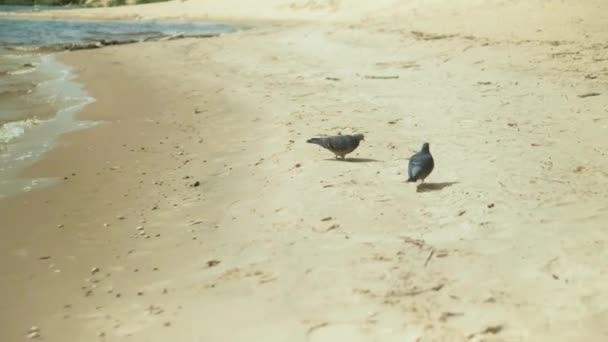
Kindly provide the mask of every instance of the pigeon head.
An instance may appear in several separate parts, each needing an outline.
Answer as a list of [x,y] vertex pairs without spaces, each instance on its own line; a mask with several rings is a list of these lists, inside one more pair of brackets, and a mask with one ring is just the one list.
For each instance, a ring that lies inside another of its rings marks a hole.
[[357,134],[353,135],[353,137],[360,141],[363,140],[364,140],[364,135],[362,134]]
[[421,152],[428,153],[430,153],[430,148],[429,143],[427,143],[425,142],[422,146]]

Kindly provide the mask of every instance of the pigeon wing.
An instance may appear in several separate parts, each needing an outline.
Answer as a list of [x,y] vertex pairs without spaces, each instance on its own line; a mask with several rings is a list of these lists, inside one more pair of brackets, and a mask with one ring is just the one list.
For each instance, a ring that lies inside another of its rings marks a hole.
[[432,157],[430,154],[422,153],[418,153],[411,157],[408,167],[408,175],[411,180],[416,181],[421,178],[425,178],[432,170],[434,166],[434,162]]

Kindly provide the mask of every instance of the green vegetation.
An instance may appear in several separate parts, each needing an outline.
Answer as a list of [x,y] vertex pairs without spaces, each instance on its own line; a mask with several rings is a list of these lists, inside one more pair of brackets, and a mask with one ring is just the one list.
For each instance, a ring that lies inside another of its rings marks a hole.
[[[36,5],[43,6],[59,6],[74,5],[79,6],[96,5],[100,5],[98,2],[87,4],[87,2],[92,2],[85,0],[0,0],[0,5],[32,6]],[[108,6],[119,6],[126,5],[127,3],[134,4],[142,4],[158,2],[166,1],[168,0],[109,0],[107,3]]]
[[0,5],[6,5],[29,6],[38,5],[43,6],[53,6],[76,5],[84,5],[86,0],[0,0]]
[[135,0],[136,5],[137,4],[142,4],[151,3],[167,1],[169,0]]

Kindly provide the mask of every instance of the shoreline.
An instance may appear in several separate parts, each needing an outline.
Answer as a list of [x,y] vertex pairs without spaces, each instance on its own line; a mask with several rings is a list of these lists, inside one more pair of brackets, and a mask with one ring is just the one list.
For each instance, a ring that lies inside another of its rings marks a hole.
[[[608,178],[606,124],[604,95],[582,97],[607,85],[603,47],[589,44],[605,36],[598,35],[561,45],[525,43],[502,38],[524,31],[512,14],[532,6],[534,16],[544,13],[541,5],[486,4],[480,8],[454,4],[455,14],[481,17],[489,10],[504,11],[504,25],[479,28],[477,34],[417,35],[419,22],[405,24],[396,16],[367,21],[279,24],[209,38],[140,43],[61,53],[60,60],[74,67],[79,80],[97,101],[80,113],[80,119],[101,121],[96,127],[63,135],[56,148],[24,173],[27,177],[66,177],[60,185],[0,201],[0,217],[4,218],[0,243],[0,292],[7,297],[0,311],[0,320],[10,327],[0,332],[0,340],[21,340],[34,325],[44,341],[130,340],[135,341],[318,341],[517,341],[602,341],[607,334],[604,260],[608,257],[606,192],[601,186]],[[347,162],[335,161],[331,153],[304,142],[311,136],[361,132],[367,137]],[[428,140],[437,165],[424,192],[405,182],[407,158]],[[569,24],[561,29],[581,35],[603,19],[590,16],[584,23],[568,20],[574,11],[551,13]],[[548,27],[544,34],[553,41],[557,38]],[[462,25],[455,17],[445,25]],[[492,30],[504,30],[486,40]]]
[[[44,10],[37,12],[0,12],[0,18],[28,20],[58,20],[102,22],[106,21],[115,22],[148,22],[171,23],[198,23],[221,24],[235,26],[242,26],[246,28],[285,25],[291,26],[301,24],[307,24],[316,19],[305,16],[283,18],[275,16],[265,16],[258,18],[251,16],[236,16],[214,14],[202,15],[189,15],[186,13],[180,13],[172,15],[153,15],[146,17],[136,13],[143,6],[157,5],[160,3],[149,3],[151,4],[129,5],[125,5],[116,7],[87,8],[67,10]],[[99,13],[107,9],[111,13]],[[118,9],[114,15],[111,11]],[[328,18],[328,22],[333,21]]]
[[[31,179],[19,177],[21,171],[38,160],[56,144],[52,136],[56,137],[71,130],[82,129],[95,124],[70,119],[73,115],[69,114],[93,101],[81,90],[81,86],[70,81],[75,76],[68,65],[58,64],[55,60],[58,52],[97,49],[110,46],[159,41],[169,41],[179,39],[196,39],[217,37],[223,34],[236,32],[245,28],[222,26],[210,24],[204,26],[184,27],[174,26],[166,27],[158,27],[158,34],[143,36],[139,39],[121,40],[129,36],[127,32],[116,30],[123,35],[114,40],[105,38],[102,34],[98,34],[101,38],[95,41],[64,43],[28,48],[26,53],[19,45],[8,47],[7,51],[14,51],[31,57],[33,64],[29,62],[23,65],[30,69],[28,74],[33,73],[30,82],[26,82],[32,89],[21,94],[28,101],[38,100],[42,104],[55,108],[47,113],[39,113],[32,108],[20,109],[29,115],[7,120],[6,125],[2,127],[7,135],[7,145],[10,140],[20,139],[9,144],[1,157],[7,160],[2,162],[2,184],[0,184],[0,197],[7,198],[21,192],[26,192],[55,183],[59,179]],[[179,33],[166,33],[173,29],[181,29],[187,30]],[[19,77],[8,72],[7,77]],[[19,136],[9,136],[14,130]],[[18,111],[18,106],[8,107]],[[195,33],[196,30],[208,33]],[[19,80],[10,79],[16,84]],[[112,37],[108,31],[107,36]]]
[[[38,12],[32,13],[10,12],[0,12],[0,19],[4,18],[8,19],[40,21],[51,20],[63,21],[67,20],[72,21],[97,22],[148,22],[171,23],[198,23],[223,24],[237,26],[255,27],[262,26],[284,24],[298,24],[291,20],[278,20],[264,19],[254,20],[250,19],[203,17],[183,17],[179,16],[173,17],[156,17],[144,18],[129,14],[112,16],[107,16],[95,17],[92,13],[91,17],[76,14],[72,15],[68,13],[61,15],[54,15],[46,11],[43,13]],[[301,20],[300,23],[308,23],[308,20]]]
[[[78,35],[72,32],[67,35],[57,35],[52,41],[37,39],[15,39],[8,36],[8,40],[3,48],[9,51],[44,52],[52,52],[70,50],[91,49],[109,46],[141,42],[170,40],[184,38],[207,38],[250,28],[246,26],[206,22],[196,22],[190,21],[184,22],[148,21],[143,22],[135,20],[120,21],[119,27],[108,25],[111,21],[97,20],[98,27],[91,28],[87,25],[97,21],[82,21],[65,18],[59,20],[40,19],[59,29],[65,28],[66,23],[71,22],[67,28],[73,31],[75,26],[85,32]],[[23,22],[38,19],[20,18],[11,18],[23,27]],[[39,34],[39,27],[26,32],[34,35]],[[25,32],[29,29],[17,26],[16,30]],[[24,45],[27,41],[30,45]]]
[[[26,93],[21,94],[21,103],[15,102],[6,106],[21,115],[13,117],[6,117],[0,128],[0,143],[3,148],[0,163],[0,197],[6,199],[23,192],[27,192],[56,183],[58,181],[47,177],[36,179],[24,178],[20,176],[23,170],[44,158],[45,153],[52,149],[58,139],[62,134],[75,130],[84,129],[95,124],[91,122],[79,121],[76,117],[77,113],[88,104],[94,101],[83,89],[81,85],[73,81],[74,75],[70,66],[59,63],[53,54],[37,54],[37,56],[27,59],[36,65],[30,64],[34,74],[28,75],[26,79],[12,80],[13,85],[31,84],[31,89]],[[25,104],[31,105],[26,108]]]
[[[24,176],[35,178],[44,175],[62,179],[61,184],[34,192],[22,194],[3,200],[0,210],[5,218],[3,227],[28,227],[28,236],[22,236],[17,232],[5,236],[2,242],[2,249],[8,254],[2,268],[12,275],[3,282],[2,293],[9,293],[10,285],[22,282],[14,277],[18,275],[33,277],[17,271],[16,267],[24,266],[31,271],[37,270],[36,282],[45,282],[48,287],[45,291],[14,297],[8,301],[7,307],[23,307],[19,312],[32,318],[32,324],[41,327],[41,336],[57,334],[65,329],[70,337],[77,341],[80,328],[69,328],[78,317],[60,319],[59,314],[69,316],[72,306],[84,313],[89,310],[94,310],[87,301],[89,291],[97,292],[96,284],[104,283],[103,279],[86,280],[91,276],[90,270],[94,267],[112,268],[114,253],[125,254],[132,249],[129,236],[139,232],[135,228],[141,225],[148,227],[139,214],[129,209],[137,200],[128,198],[124,191],[132,191],[131,176],[122,182],[112,178],[122,173],[120,161],[126,162],[131,159],[120,145],[110,146],[105,138],[119,132],[123,134],[121,142],[131,141],[134,151],[138,143],[152,144],[152,141],[139,141],[129,138],[130,131],[138,132],[135,122],[125,123],[118,116],[103,113],[114,107],[112,90],[106,90],[116,79],[97,83],[96,71],[87,68],[93,56],[81,57],[62,54],[60,60],[79,69],[77,80],[84,83],[98,101],[88,106],[79,113],[79,120],[96,120],[99,126],[62,135],[56,148],[47,153],[44,158],[23,172]],[[0,315],[4,322],[15,322],[12,329],[3,331],[7,340],[14,340],[26,335],[29,323],[16,311],[9,317],[4,310]],[[144,99],[149,93],[139,89],[131,80],[124,83],[123,100],[134,95],[138,99]],[[109,249],[97,244],[112,238],[115,233],[122,237]],[[159,115],[155,110],[164,106],[148,99],[146,108]],[[117,295],[105,290],[95,295],[110,298]],[[108,152],[107,158],[115,163],[106,166],[106,161],[98,158]],[[114,208],[107,200],[115,201],[124,207]],[[41,213],[41,217],[23,215],[27,212]],[[145,206],[146,213],[156,204],[151,203]],[[96,338],[97,333],[87,332],[85,336]],[[107,71],[111,63],[96,63],[98,67],[105,64]],[[54,321],[53,326],[44,323],[47,319]],[[138,157],[136,162],[141,163],[147,157]],[[152,176],[138,175],[141,180]],[[98,241],[91,246],[87,241]],[[52,292],[52,298],[45,298]],[[154,182],[150,178],[146,184]],[[119,220],[117,216],[126,217]]]

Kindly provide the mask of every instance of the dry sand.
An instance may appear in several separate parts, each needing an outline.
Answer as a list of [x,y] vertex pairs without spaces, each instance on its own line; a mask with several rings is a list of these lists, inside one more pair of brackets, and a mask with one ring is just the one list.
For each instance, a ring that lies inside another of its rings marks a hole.
[[[190,1],[135,7],[69,12],[74,17],[178,17],[244,21],[274,20],[254,29],[215,38],[138,44],[63,54],[60,59],[76,67],[81,80],[98,101],[86,108],[81,116],[103,121],[98,127],[66,135],[48,157],[25,173],[30,176],[68,176],[62,185],[2,201],[0,341],[21,341],[33,325],[46,341],[608,341],[608,317],[608,199],[608,102],[606,96],[608,57],[607,5],[599,1],[562,2],[538,1],[361,1],[200,1]],[[362,132],[367,137],[350,162],[335,162],[330,153],[305,142],[311,135]],[[428,140],[437,166],[423,192],[405,182],[407,158]],[[397,77],[373,80],[365,76]]]

